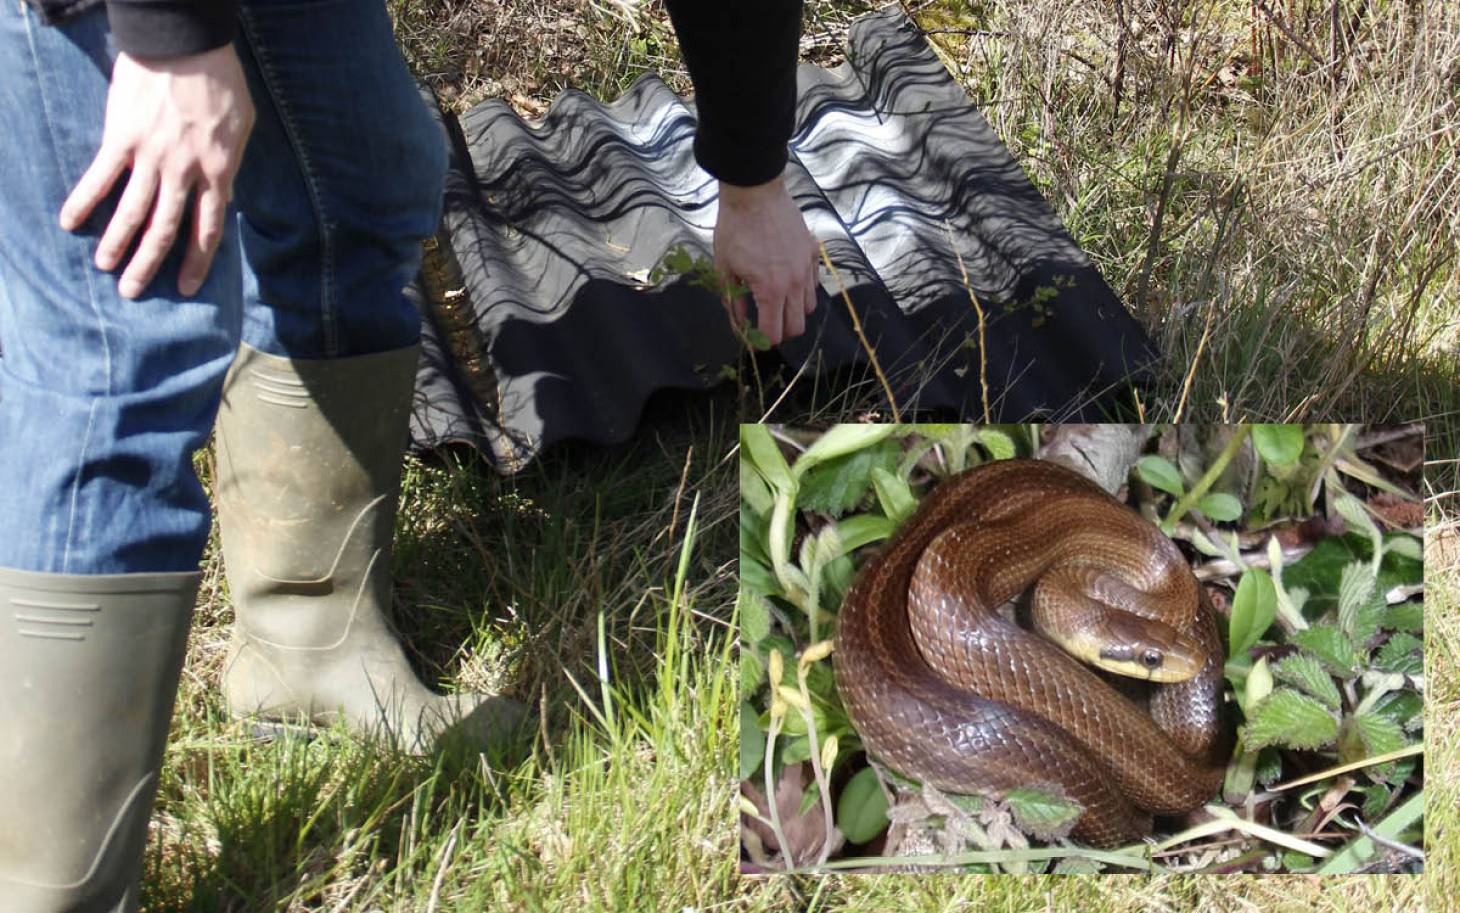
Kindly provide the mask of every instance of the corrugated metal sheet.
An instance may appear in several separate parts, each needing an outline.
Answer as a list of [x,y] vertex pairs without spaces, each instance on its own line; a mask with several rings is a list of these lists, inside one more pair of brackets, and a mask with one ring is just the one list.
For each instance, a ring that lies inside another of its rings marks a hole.
[[[555,440],[621,441],[631,435],[646,397],[659,388],[709,388],[740,355],[719,301],[683,279],[650,288],[645,279],[667,250],[681,245],[709,256],[717,186],[692,160],[693,110],[658,79],[647,75],[607,105],[572,90],[561,95],[541,121],[524,122],[504,102],[490,101],[445,124],[454,146],[439,253],[415,290],[425,318],[425,345],[413,439],[419,448],[467,440],[508,472]],[[895,7],[860,19],[850,30],[847,62],[833,70],[802,66],[797,126],[786,180],[816,237],[824,242],[901,407],[982,416],[978,323],[968,284],[985,314],[985,375],[997,420],[1099,414],[1155,356],[1149,341],[910,22]],[[826,370],[867,361],[836,283],[823,272],[820,305],[805,336],[778,349],[792,365]]]

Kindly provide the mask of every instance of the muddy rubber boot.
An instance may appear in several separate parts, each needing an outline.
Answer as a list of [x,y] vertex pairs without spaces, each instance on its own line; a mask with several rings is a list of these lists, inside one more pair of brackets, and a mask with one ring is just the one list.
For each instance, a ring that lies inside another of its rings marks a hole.
[[0,816],[0,908],[7,913],[129,913],[137,909],[139,875],[199,579],[199,573],[95,575],[48,574],[0,569]]
[[237,621],[222,684],[231,712],[287,724],[331,724],[342,716],[359,733],[386,738],[405,752],[425,753],[447,729],[484,748],[496,743],[521,722],[523,710],[514,700],[486,695],[437,695],[418,681],[389,622],[392,538],[418,348],[329,360],[296,360],[270,355],[244,345],[227,378],[217,426],[217,498],[225,565]]

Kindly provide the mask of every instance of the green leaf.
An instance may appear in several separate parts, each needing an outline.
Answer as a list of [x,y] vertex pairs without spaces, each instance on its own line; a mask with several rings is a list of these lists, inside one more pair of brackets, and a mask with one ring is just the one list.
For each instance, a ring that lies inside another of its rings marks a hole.
[[742,586],[762,596],[781,595],[782,591],[779,583],[772,572],[764,564],[747,554],[742,553],[739,563],[739,578]]
[[1242,505],[1237,498],[1229,494],[1218,492],[1213,492],[1202,497],[1196,505],[1196,509],[1211,520],[1219,522],[1230,522],[1239,519],[1242,513]]
[[[1331,537],[1320,541],[1308,555],[1284,568],[1283,579],[1288,588],[1300,587],[1307,590],[1311,597],[1304,614],[1313,619],[1336,605],[1342,568],[1352,562],[1370,562],[1372,555],[1372,544],[1366,537],[1351,533],[1341,537]],[[1397,586],[1419,584],[1423,579],[1423,563],[1386,550],[1381,562],[1377,589],[1381,594]]]
[[1423,630],[1423,605],[1418,603],[1409,602],[1388,606],[1380,623],[1381,627],[1388,630],[1399,630],[1413,632],[1419,632]]
[[1273,666],[1273,674],[1279,680],[1295,686],[1310,695],[1317,698],[1330,708],[1337,710],[1341,705],[1341,695],[1332,677],[1319,660],[1310,654],[1298,652],[1290,655]]
[[993,460],[1002,460],[1014,458],[1016,452],[1016,448],[1013,440],[1004,432],[994,429],[979,429],[976,435],[976,440],[989,454]]
[[1241,706],[1245,714],[1250,708],[1254,708],[1272,692],[1274,686],[1271,666],[1267,657],[1261,657],[1254,662],[1247,674],[1239,696]]
[[803,817],[816,803],[820,795],[820,784],[814,781],[809,784],[804,793],[797,812],[797,817]]
[[1105,863],[1085,856],[1067,856],[1058,860],[1051,873],[1055,875],[1087,875],[1100,874],[1105,871]]
[[748,455],[752,465],[772,488],[783,491],[795,491],[795,483],[790,470],[775,440],[766,426],[758,424],[741,424],[740,429],[740,437],[742,450]]
[[1256,773],[1257,781],[1268,787],[1282,777],[1281,753],[1276,748],[1264,748],[1259,752]]
[[868,842],[884,830],[888,825],[886,796],[877,780],[875,771],[868,766],[852,776],[843,788],[837,804],[836,825],[850,843],[859,844]]
[[1004,797],[1013,813],[1015,824],[1022,831],[1038,839],[1048,841],[1068,835],[1083,809],[1082,805],[1072,800],[1028,788],[1017,788],[1008,791]]
[[811,754],[809,738],[805,734],[786,739],[779,743],[778,748],[780,755],[780,760],[783,765],[789,765],[808,760]]
[[798,458],[792,472],[798,479],[820,464],[870,447],[885,439],[898,428],[892,424],[838,424],[825,432]]
[[[1395,751],[1406,746],[1407,741],[1401,726],[1388,716],[1371,713],[1366,713],[1350,718],[1345,724],[1345,738],[1340,741],[1340,762],[1351,763]],[[1396,768],[1392,761],[1364,769],[1368,774],[1377,780],[1385,780],[1393,776]]]
[[1379,699],[1372,712],[1376,714],[1388,716],[1401,726],[1405,726],[1418,717],[1423,708],[1423,699],[1414,691],[1402,689],[1390,693]]
[[1409,633],[1399,632],[1391,636],[1374,656],[1374,664],[1381,669],[1412,675],[1421,675],[1424,671],[1424,645],[1422,640]]
[[1293,641],[1314,655],[1332,672],[1342,678],[1354,676],[1358,664],[1358,660],[1351,640],[1334,626],[1326,624],[1322,624],[1294,633]]
[[1423,561],[1423,547],[1421,542],[1417,537],[1401,534],[1396,534],[1386,540],[1385,545],[1386,551],[1414,561]]
[[905,479],[879,465],[873,468],[871,475],[873,484],[880,504],[885,515],[894,525],[902,523],[916,508],[918,503]]
[[739,515],[740,551],[742,556],[751,558],[767,566],[770,564],[768,540],[769,524],[765,518],[758,517],[749,510],[747,505],[743,504]]
[[1350,530],[1356,532],[1362,532],[1372,540],[1379,537],[1379,532],[1376,525],[1361,501],[1350,495],[1342,494],[1334,502],[1334,508],[1346,522]]
[[1274,745],[1280,745],[1297,749],[1316,749],[1333,743],[1339,728],[1332,714],[1318,701],[1289,688],[1279,688],[1258,705],[1254,717],[1247,723],[1246,734],[1248,750]]
[[763,764],[765,752],[765,735],[757,725],[757,713],[748,702],[742,702],[740,709],[740,780],[746,780]]
[[1339,627],[1356,644],[1363,644],[1376,632],[1385,608],[1382,593],[1377,591],[1375,578],[1369,565],[1354,563],[1346,566],[1341,573],[1338,598]]
[[1163,457],[1155,455],[1147,455],[1136,462],[1136,470],[1143,480],[1153,487],[1178,497],[1184,494],[1184,488],[1179,471],[1170,461]]
[[1254,568],[1245,571],[1239,583],[1232,602],[1232,613],[1229,626],[1229,658],[1244,653],[1256,643],[1272,624],[1276,613],[1276,592],[1271,578],[1266,571]]
[[824,564],[822,574],[821,603],[826,610],[834,611],[841,605],[855,575],[855,566],[846,554]]
[[1257,424],[1252,427],[1252,438],[1259,453],[1266,462],[1279,466],[1285,466],[1296,463],[1304,447],[1304,429],[1302,425],[1284,424]]
[[893,521],[886,517],[873,514],[859,514],[838,521],[835,528],[841,544],[841,554],[848,554],[870,543],[880,541],[891,535],[895,528]]
[[763,477],[756,470],[746,451],[742,450],[739,464],[742,513],[747,509],[755,515],[763,517],[769,514],[773,505],[773,496]]
[[915,433],[919,436],[940,441],[967,429],[966,425],[954,423],[918,423],[920,424],[902,426],[901,433],[908,434]]
[[767,351],[773,346],[767,335],[756,327],[750,326],[745,328],[745,336],[748,343],[757,351]]
[[753,646],[765,638],[770,633],[770,615],[768,607],[760,595],[743,585],[739,592],[741,631],[743,643]]
[[871,446],[828,459],[801,477],[801,487],[798,503],[803,509],[823,511],[837,517],[856,507],[866,495],[870,487],[872,470],[879,466],[889,471],[895,467],[898,453],[896,441],[884,440]]
[[1295,851],[1285,850],[1282,854],[1281,870],[1290,873],[1301,873],[1310,872],[1316,863],[1315,857]]
[[1361,813],[1365,820],[1370,820],[1382,813],[1389,803],[1392,793],[1392,789],[1384,784],[1369,784],[1362,786],[1359,790],[1364,797]]
[[753,650],[741,648],[740,653],[740,692],[744,696],[752,695],[759,687],[765,674],[765,667],[758,655]]

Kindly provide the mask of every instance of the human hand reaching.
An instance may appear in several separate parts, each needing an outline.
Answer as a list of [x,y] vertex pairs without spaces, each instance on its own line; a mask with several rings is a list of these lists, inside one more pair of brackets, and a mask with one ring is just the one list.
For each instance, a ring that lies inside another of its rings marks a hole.
[[[749,188],[720,183],[719,212],[714,233],[713,247],[717,269],[734,284],[748,286],[757,306],[759,328],[773,345],[804,333],[807,316],[814,312],[816,303],[818,248],[781,177],[770,182]],[[745,322],[748,304],[742,296],[730,303],[736,321]]]
[[195,197],[193,216],[177,287],[184,297],[196,293],[206,277],[222,233],[233,184],[254,119],[254,110],[240,63],[231,44],[199,54],[158,60],[140,60],[123,53],[116,59],[109,91],[100,150],[63,205],[60,214],[61,227],[71,232],[80,227],[128,168],[132,171],[95,254],[96,267],[108,272],[116,268],[140,231],[140,242],[117,283],[122,297],[137,298],[153,278],[178,237],[191,198]]

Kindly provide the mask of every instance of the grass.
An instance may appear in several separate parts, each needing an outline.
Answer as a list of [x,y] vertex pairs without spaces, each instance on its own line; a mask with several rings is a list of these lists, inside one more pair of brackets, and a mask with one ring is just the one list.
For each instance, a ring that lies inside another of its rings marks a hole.
[[256,742],[246,725],[226,719],[216,689],[230,615],[215,549],[210,555],[149,849],[145,910],[557,910],[573,903],[595,909],[638,909],[639,897],[682,896],[686,903],[729,893],[734,847],[728,802],[737,712],[730,629],[733,490],[703,481],[707,473],[728,479],[722,423],[704,422],[704,402],[671,401],[656,406],[638,443],[614,451],[559,449],[515,479],[501,481],[461,454],[407,462],[395,568],[402,626],[426,675],[453,688],[500,688],[543,709],[542,733],[526,756],[490,764],[467,751],[420,759],[378,750],[339,730],[305,741]]
[[[377,752],[337,732],[311,742],[258,743],[222,714],[216,686],[230,612],[216,556],[210,556],[149,848],[143,904],[148,911],[718,910],[1295,910],[1450,909],[1456,889],[1456,719],[1460,573],[1431,564],[1428,873],[1424,878],[1103,877],[737,878],[732,762],[737,708],[729,634],[734,546],[729,419],[757,417],[770,395],[662,410],[627,448],[592,452],[559,447],[514,480],[498,480],[460,454],[408,463],[395,568],[403,628],[427,677],[457,688],[503,687],[545,709],[543,734],[527,758],[491,767],[460,755],[421,760]],[[1460,34],[1453,11],[1437,0],[1273,3],[1161,0],[1149,4],[938,0],[908,4],[986,116],[1169,357],[1144,403],[1149,418],[1431,420],[1435,454],[1456,454],[1459,359],[1455,100]],[[661,3],[629,8],[615,0],[547,0],[533,5],[447,0],[390,0],[410,63],[456,111],[498,96],[535,115],[568,85],[609,98],[651,67],[688,89]],[[809,6],[802,59],[834,65],[847,21],[875,4],[831,0]],[[855,415],[862,403],[835,387],[811,397],[820,422]],[[696,540],[686,552],[688,517],[698,494]],[[609,669],[606,703],[598,660]]]

